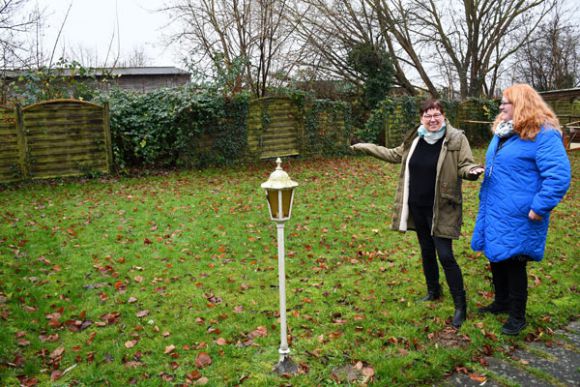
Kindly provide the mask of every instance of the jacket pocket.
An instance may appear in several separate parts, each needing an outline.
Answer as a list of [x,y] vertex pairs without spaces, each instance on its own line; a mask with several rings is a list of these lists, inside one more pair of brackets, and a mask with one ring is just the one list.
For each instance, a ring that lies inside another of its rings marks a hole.
[[452,203],[455,204],[459,204],[463,203],[461,197],[455,194],[448,191],[442,190],[440,194],[440,196],[443,201],[447,201]]

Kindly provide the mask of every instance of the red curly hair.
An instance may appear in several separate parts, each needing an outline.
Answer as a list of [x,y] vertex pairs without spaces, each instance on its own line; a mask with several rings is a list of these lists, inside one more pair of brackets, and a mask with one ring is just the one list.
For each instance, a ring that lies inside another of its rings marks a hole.
[[[539,94],[530,86],[526,84],[515,84],[505,89],[503,95],[513,106],[514,110],[513,115],[514,131],[523,139],[528,139],[533,140],[539,132],[541,126],[552,128],[561,132],[560,124],[556,115]],[[499,113],[494,122],[493,127],[494,132],[501,121]]]

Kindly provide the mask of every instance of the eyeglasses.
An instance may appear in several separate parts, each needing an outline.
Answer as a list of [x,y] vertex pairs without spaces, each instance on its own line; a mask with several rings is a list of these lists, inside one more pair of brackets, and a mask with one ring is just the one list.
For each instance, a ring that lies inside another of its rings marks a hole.
[[424,114],[422,117],[428,120],[430,120],[434,118],[437,119],[438,119],[443,116],[442,115],[441,113],[437,113],[433,114]]
[[500,106],[504,105],[508,105],[512,104],[511,102],[501,101]]

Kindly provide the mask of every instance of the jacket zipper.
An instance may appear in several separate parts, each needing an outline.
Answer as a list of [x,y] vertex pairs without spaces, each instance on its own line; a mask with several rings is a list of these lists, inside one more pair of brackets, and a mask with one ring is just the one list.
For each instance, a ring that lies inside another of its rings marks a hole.
[[509,140],[509,138],[505,139],[505,140],[500,142],[498,139],[498,144],[491,163],[489,170],[488,177],[491,177],[492,171],[493,173],[493,168],[495,163],[495,159],[497,155],[497,154],[501,149]]
[[[437,168],[436,174],[435,191],[435,196],[433,206],[433,217],[431,231],[431,235],[434,235],[434,230],[436,222],[435,216],[439,215],[435,210],[436,206],[435,205],[436,199],[440,199],[440,195],[437,194],[440,182],[439,181],[440,170],[446,156],[447,148],[446,149],[447,143],[447,138],[444,138],[441,148],[440,155],[438,159],[436,168]],[[445,154],[440,165],[439,161],[440,157],[441,159],[443,152]]]

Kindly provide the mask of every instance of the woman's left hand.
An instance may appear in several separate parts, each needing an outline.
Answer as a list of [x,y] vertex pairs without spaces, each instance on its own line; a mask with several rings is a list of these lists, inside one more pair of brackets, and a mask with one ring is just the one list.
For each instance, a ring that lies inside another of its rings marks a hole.
[[537,214],[532,210],[530,210],[528,216],[530,220],[535,221],[541,221],[543,219],[542,216],[541,216]]
[[479,167],[475,167],[468,171],[470,172],[467,172],[471,175],[478,176],[482,174],[485,171],[483,167],[477,166]]

